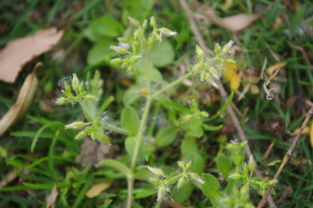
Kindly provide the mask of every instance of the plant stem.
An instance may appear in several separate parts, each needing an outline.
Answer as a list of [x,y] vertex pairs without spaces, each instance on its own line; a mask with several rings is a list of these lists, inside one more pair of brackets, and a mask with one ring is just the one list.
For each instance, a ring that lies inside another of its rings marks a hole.
[[[151,96],[147,96],[146,103],[144,109],[144,110],[140,124],[136,138],[135,143],[135,147],[134,152],[132,157],[130,169],[132,173],[134,173],[137,160],[140,148],[142,142],[142,138],[146,125],[149,113],[151,106],[152,99]],[[128,180],[128,191],[127,208],[131,208],[132,205],[133,193],[134,178],[133,177],[129,177]]]
[[135,147],[134,152],[132,158],[131,165],[130,167],[131,171],[134,171],[136,164],[140,148],[142,142],[142,138],[146,125],[149,113],[151,106],[152,98],[151,96],[147,96],[146,103],[145,105],[143,114],[138,131],[135,142]]
[[193,75],[194,73],[195,72],[191,71],[185,75],[184,76],[169,84],[163,88],[156,92],[151,95],[152,99],[153,98],[164,92],[173,87],[179,84],[186,79],[187,79]]
[[157,200],[157,202],[155,206],[155,208],[160,208],[161,206],[162,200]]
[[[142,141],[142,139],[146,126],[153,98],[173,87],[179,84],[186,79],[187,79],[192,76],[195,72],[191,71],[185,75],[184,76],[169,84],[163,88],[156,92],[151,95],[147,95],[146,102],[138,131],[135,141],[135,145],[134,154],[133,152],[130,168],[131,172],[134,173],[135,171],[136,164]],[[133,175],[132,177],[128,177],[128,191],[127,208],[131,208],[132,204],[133,196],[133,192],[134,180]],[[158,202],[155,207],[158,207],[162,204],[157,204],[162,202]]]
[[133,176],[129,177],[129,175],[127,179],[128,187],[128,191],[127,204],[127,208],[131,208],[132,207],[133,195],[133,190],[134,180]]

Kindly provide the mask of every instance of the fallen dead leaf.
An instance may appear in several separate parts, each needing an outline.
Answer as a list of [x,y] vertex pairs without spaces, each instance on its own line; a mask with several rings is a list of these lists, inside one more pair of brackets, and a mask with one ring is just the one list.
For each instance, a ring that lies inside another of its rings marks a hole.
[[50,194],[47,198],[46,202],[47,204],[46,208],[50,208],[55,202],[57,198],[58,194],[57,186],[55,185]]
[[95,165],[99,163],[101,161],[106,158],[110,158],[112,154],[114,149],[112,145],[108,145],[103,143],[89,139],[84,139],[84,143],[81,146],[81,150],[80,154],[76,158],[76,162],[82,165],[83,167]]
[[107,189],[112,185],[113,181],[105,181],[107,182],[103,182],[98,184],[93,185],[86,193],[86,195],[88,198],[92,198],[97,196],[101,194],[103,191]]
[[219,26],[224,28],[228,30],[233,32],[237,32],[246,28],[252,23],[261,17],[260,15],[256,14],[240,14],[223,18],[218,18],[212,10],[209,15],[209,16],[211,20],[212,21]]
[[23,115],[32,101],[36,91],[38,87],[38,80],[36,76],[36,67],[37,67],[42,63],[38,63],[35,68],[33,72],[29,75],[26,78],[19,92],[16,103],[12,106],[11,107],[8,112],[4,115],[0,121],[0,136],[15,122]]
[[33,35],[26,37],[17,39],[12,41],[8,43],[4,49],[0,53],[0,80],[10,83],[14,83],[16,79],[24,64],[36,57],[49,50],[60,40],[63,35],[63,31],[57,31],[56,27],[52,27],[47,29],[39,31]]

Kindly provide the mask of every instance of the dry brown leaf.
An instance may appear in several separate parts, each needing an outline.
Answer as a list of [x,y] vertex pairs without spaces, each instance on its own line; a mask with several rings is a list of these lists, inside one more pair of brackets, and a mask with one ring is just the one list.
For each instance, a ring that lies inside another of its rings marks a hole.
[[224,28],[233,32],[237,32],[246,28],[252,23],[261,17],[260,15],[254,14],[240,14],[223,18],[220,18],[220,19],[216,17],[214,12],[211,12],[210,15],[209,15],[212,21],[219,26]]
[[57,186],[55,185],[50,194],[47,198],[46,202],[47,204],[46,208],[50,208],[55,202],[57,198],[58,194]]
[[88,198],[92,198],[97,196],[101,194],[101,193],[112,185],[113,181],[105,181],[107,182],[103,182],[98,184],[93,185],[86,193],[86,195]]
[[16,121],[23,115],[32,101],[36,91],[38,87],[38,78],[37,80],[35,69],[31,74],[27,76],[21,88],[16,102],[2,118],[0,121],[0,136]]
[[49,50],[60,40],[63,35],[63,31],[57,31],[56,27],[52,27],[47,29],[39,31],[32,36],[17,39],[12,41],[8,43],[4,49],[0,53],[0,80],[10,83],[14,83],[16,79],[24,64],[36,57]]
[[268,68],[267,73],[271,76],[278,70],[279,70],[287,64],[286,62],[280,62],[278,63],[277,63]]

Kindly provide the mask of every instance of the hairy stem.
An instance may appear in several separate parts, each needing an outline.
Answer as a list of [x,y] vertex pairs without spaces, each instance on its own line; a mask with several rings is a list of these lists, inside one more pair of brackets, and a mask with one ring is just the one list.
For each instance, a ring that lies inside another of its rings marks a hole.
[[[138,156],[142,141],[142,137],[145,130],[147,121],[148,120],[149,110],[150,112],[152,98],[149,96],[147,96],[146,103],[144,108],[144,112],[142,116],[140,124],[136,138],[135,143],[135,147],[131,162],[130,170],[134,173],[137,161]],[[131,208],[133,195],[133,191],[134,179],[133,177],[129,177],[128,180],[128,191],[127,208]]]
[[173,87],[179,84],[186,79],[187,79],[193,75],[194,73],[195,72],[191,71],[182,77],[171,83],[158,91],[152,94],[151,97],[153,98],[164,92]]

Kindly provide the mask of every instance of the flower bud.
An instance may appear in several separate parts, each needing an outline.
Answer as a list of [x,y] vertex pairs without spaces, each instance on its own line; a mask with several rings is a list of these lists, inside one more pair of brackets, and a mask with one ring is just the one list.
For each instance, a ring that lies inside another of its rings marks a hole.
[[231,52],[230,51],[234,42],[232,40],[230,41],[223,47],[222,52],[223,54],[227,54]]
[[125,55],[123,54],[127,54],[130,52],[128,50],[122,47],[116,46],[110,46],[110,50],[111,49],[118,53],[118,54]]
[[67,103],[67,99],[65,97],[61,97],[56,100],[56,104],[61,105]]
[[75,92],[78,92],[79,90],[79,81],[76,74],[73,74],[72,83],[72,87]]
[[159,30],[161,34],[162,37],[164,34],[165,37],[169,37],[177,35],[177,32],[169,30],[169,29],[162,27],[164,28],[160,28]]
[[122,60],[121,58],[114,58],[116,59],[112,59],[111,62],[113,64],[119,64],[123,61]]
[[154,174],[158,176],[164,176],[164,173],[161,169],[152,167],[151,166],[147,166],[147,167],[149,170],[150,171]]
[[177,188],[179,189],[183,184],[185,180],[185,177],[180,177],[177,183]]
[[150,23],[153,28],[156,28],[157,26],[156,20],[154,16],[153,15],[150,19]]
[[82,129],[85,125],[85,123],[81,121],[76,121],[78,122],[74,122],[65,126],[66,129]]
[[81,139],[87,136],[88,134],[88,132],[86,131],[82,131],[76,135],[75,138],[77,140]]
[[241,175],[237,173],[236,173],[229,175],[228,178],[231,179],[236,180],[241,179]]
[[140,23],[137,19],[130,17],[128,17],[129,22],[134,26],[136,27],[140,27]]
[[189,173],[189,175],[192,179],[193,180],[200,184],[204,184],[205,182],[203,180],[198,174],[194,173]]
[[88,94],[84,96],[84,99],[91,100],[96,100],[97,98],[95,96]]

